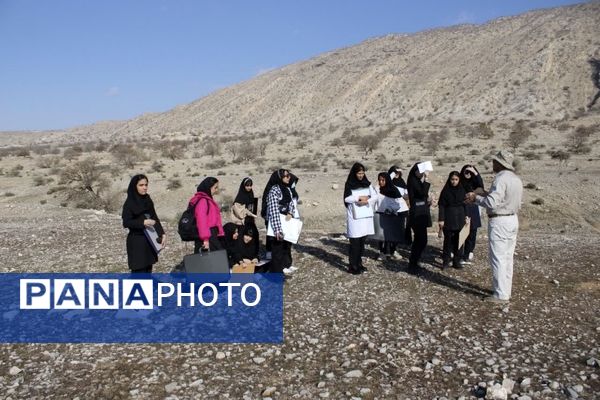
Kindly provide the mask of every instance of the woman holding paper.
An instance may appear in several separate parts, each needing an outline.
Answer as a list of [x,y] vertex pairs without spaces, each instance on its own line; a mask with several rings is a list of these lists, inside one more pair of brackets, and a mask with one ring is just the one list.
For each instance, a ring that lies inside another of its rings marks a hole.
[[154,204],[148,193],[148,179],[144,174],[139,174],[132,177],[127,190],[127,197],[122,210],[122,216],[123,226],[129,229],[126,244],[129,269],[135,273],[152,273],[152,265],[158,261],[158,255],[148,240],[144,232],[145,228],[153,228],[161,239],[162,248],[166,243],[166,235],[154,208]]
[[419,263],[423,252],[427,245],[427,228],[432,226],[430,210],[433,201],[429,194],[430,184],[427,180],[427,174],[431,169],[431,162],[415,163],[409,173],[407,185],[410,203],[409,218],[409,222],[414,235],[409,260],[409,270],[413,272],[417,271],[420,267]]
[[460,182],[460,173],[457,171],[452,171],[449,176],[445,185],[440,195],[439,204],[439,212],[438,223],[440,231],[443,232],[444,239],[442,256],[443,262],[442,269],[446,269],[450,266],[451,254],[453,255],[452,260],[452,267],[461,269],[462,265],[459,261],[463,258],[459,246],[459,233],[466,223],[466,207],[464,200],[467,193]]
[[288,170],[284,169],[279,169],[276,173],[276,179],[268,192],[266,204],[266,215],[269,226],[273,233],[273,239],[271,243],[272,259],[270,272],[281,273],[285,270],[289,271],[289,267],[292,265],[291,250],[291,243],[285,240],[281,218],[289,220],[293,217],[295,209],[291,191],[289,186],[290,182],[290,174]]
[[409,198],[408,194],[407,185],[405,181],[402,176],[402,170],[396,164],[390,168],[388,172],[392,178],[392,182],[399,190],[406,207],[406,210],[398,213],[401,218],[400,223],[401,229],[404,229],[403,239],[402,237],[401,244],[404,246],[410,247],[412,244],[412,235],[411,228],[408,222],[408,216]]
[[363,165],[357,162],[352,167],[345,184],[344,193],[344,203],[346,207],[347,221],[347,236],[350,242],[349,255],[349,272],[356,275],[367,271],[362,262],[362,258],[364,251],[366,236],[374,234],[373,215],[373,207],[377,200],[378,195],[375,189],[371,185],[365,174],[366,169]]
[[[478,204],[466,204],[466,213],[470,220],[470,231],[464,245],[463,259],[461,260],[461,264],[471,264],[473,257],[473,253],[476,242],[477,230],[482,226],[480,213]],[[479,191],[483,192],[484,188],[483,181],[477,169],[474,165],[465,165],[461,170],[461,183],[467,193]]]

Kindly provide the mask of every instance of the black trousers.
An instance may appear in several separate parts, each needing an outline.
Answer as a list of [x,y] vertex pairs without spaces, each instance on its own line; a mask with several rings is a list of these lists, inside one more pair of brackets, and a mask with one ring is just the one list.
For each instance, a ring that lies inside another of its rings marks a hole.
[[[444,264],[450,263],[451,258],[456,267],[463,256],[458,247],[459,237],[460,230],[452,230],[444,229],[443,232],[444,236],[443,249],[442,259]],[[453,258],[451,257],[451,253],[453,253]]]
[[412,243],[411,250],[409,258],[409,264],[414,267],[420,261],[422,254],[425,249],[427,245],[427,227],[425,224],[413,223],[412,222],[411,226],[414,236]]
[[349,250],[349,267],[350,271],[359,271],[363,267],[362,260],[364,253],[365,248],[366,236],[356,238],[349,238],[350,245]]
[[466,240],[465,242],[464,249],[464,259],[468,258],[469,253],[473,252],[476,244],[477,228],[473,228],[472,230],[471,228],[469,235]]
[[270,268],[270,272],[277,273],[282,273],[284,268],[288,268],[292,265],[291,250],[291,243],[284,240],[279,241],[273,238],[271,242],[272,259]]
[[[272,243],[274,239],[274,238],[270,236],[266,236],[265,248],[267,252],[272,252]],[[268,232],[268,220],[265,220],[265,227],[267,230]]]
[[[209,239],[209,247],[210,251],[221,250],[225,249],[224,241],[222,237],[217,236],[218,234],[218,227],[211,227],[210,229],[211,235]],[[194,253],[199,253],[203,245],[203,241],[197,240],[196,239],[194,249]]]

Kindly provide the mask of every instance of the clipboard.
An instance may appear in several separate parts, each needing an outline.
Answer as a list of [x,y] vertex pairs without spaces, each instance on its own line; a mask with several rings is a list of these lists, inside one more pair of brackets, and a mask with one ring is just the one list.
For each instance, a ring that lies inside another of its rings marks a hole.
[[[285,215],[279,214],[281,222],[282,229],[284,237],[283,238],[284,240],[294,244],[297,244],[302,229],[303,223],[300,219],[292,218],[288,221]],[[272,228],[272,224],[268,224],[267,235],[271,237],[275,237],[275,233],[274,233]]]
[[158,234],[154,228],[155,227],[147,227],[144,229],[144,233],[151,246],[156,253],[157,254],[159,254],[162,249],[162,245],[158,242],[159,237]]
[[464,244],[470,233],[470,221],[466,223],[465,224],[459,233],[458,248],[462,248]]

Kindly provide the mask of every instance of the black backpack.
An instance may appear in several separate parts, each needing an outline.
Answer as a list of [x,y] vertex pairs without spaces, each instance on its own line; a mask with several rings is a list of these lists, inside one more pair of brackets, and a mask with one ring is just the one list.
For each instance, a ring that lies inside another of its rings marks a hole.
[[[182,241],[195,241],[200,240],[197,227],[197,222],[195,216],[195,207],[197,206],[201,199],[191,207],[188,204],[188,207],[182,214],[179,220],[178,225],[178,232]],[[208,215],[210,204],[207,199],[207,215]]]

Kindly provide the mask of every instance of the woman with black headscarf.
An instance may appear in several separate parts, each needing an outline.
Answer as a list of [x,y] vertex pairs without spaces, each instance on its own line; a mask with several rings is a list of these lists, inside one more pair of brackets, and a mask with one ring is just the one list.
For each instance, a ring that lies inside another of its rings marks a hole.
[[[265,227],[268,231],[267,205],[267,201],[268,195],[272,186],[278,184],[279,180],[279,170],[275,170],[271,175],[263,191],[261,201],[261,216],[265,222]],[[266,235],[266,250],[265,259],[272,259],[272,237]]]
[[[380,247],[381,253],[385,258],[389,259],[393,257],[398,258],[394,254],[398,242],[402,241],[404,235],[403,222],[398,215],[401,206],[398,200],[402,198],[397,187],[393,185],[392,180],[389,174],[385,172],[378,173],[379,194],[376,209],[377,218],[374,218],[374,222],[379,221],[379,225],[383,234],[384,241],[382,242]],[[376,232],[378,227],[375,227]]]
[[374,234],[374,228],[372,208],[378,199],[378,195],[365,174],[366,169],[362,164],[357,162],[352,167],[345,183],[344,194],[344,204],[346,208],[347,226],[347,236],[350,242],[349,251],[349,272],[356,275],[367,271],[362,262],[362,257],[364,252],[366,237]]
[[218,192],[219,186],[219,181],[213,177],[207,177],[198,185],[196,194],[189,200],[189,207],[194,209],[194,213],[197,227],[199,240],[195,240],[195,253],[199,253],[201,249],[208,250],[221,250],[225,248],[224,243],[224,232],[218,203],[212,197]]
[[289,187],[290,179],[290,174],[288,170],[284,169],[280,169],[276,171],[276,180],[271,186],[268,193],[266,201],[266,215],[268,223],[272,230],[274,236],[271,242],[272,255],[272,259],[269,272],[280,273],[287,271],[292,264],[291,253],[291,243],[285,240],[282,227],[281,218],[283,214],[287,220],[293,218],[295,208],[291,191]]
[[[473,203],[466,204],[466,213],[470,220],[470,232],[468,237],[465,242],[463,255],[462,264],[470,264],[473,257],[473,252],[476,244],[477,230],[482,226],[480,213],[478,204]],[[484,187],[483,181],[477,169],[474,165],[464,165],[461,170],[461,182],[467,193],[474,192],[479,189],[483,191]]]
[[256,228],[255,221],[257,210],[257,200],[254,195],[253,188],[253,180],[249,177],[245,177],[240,184],[240,186],[231,209],[231,219],[233,223],[240,226],[240,230],[245,226],[251,227],[254,235],[253,240],[253,244],[256,249],[256,253],[258,253],[260,244],[259,242],[258,229]]
[[466,221],[466,215],[464,199],[467,192],[460,182],[460,175],[458,171],[451,171],[446,183],[440,195],[439,203],[439,211],[438,222],[440,231],[442,231],[444,236],[443,253],[442,258],[443,262],[442,269],[448,268],[450,265],[451,254],[453,255],[452,260],[452,265],[455,269],[463,267],[459,262],[462,257],[458,244],[459,240],[459,233]]
[[427,173],[423,173],[419,172],[418,163],[415,163],[409,173],[407,180],[407,186],[410,204],[409,217],[409,223],[414,234],[409,260],[409,270],[415,272],[420,268],[420,260],[423,252],[427,245],[427,228],[432,226],[430,209],[432,201],[429,195],[430,184],[427,180]]
[[[395,165],[390,168],[388,172],[392,178],[392,182],[399,190],[401,195],[405,202],[408,202],[409,200],[407,185],[402,175],[402,171],[399,166]],[[404,231],[403,241],[402,239],[401,245],[408,247],[412,246],[412,234],[408,216],[408,210],[403,212],[399,213],[399,216],[404,217],[402,222]]]
[[147,273],[152,273],[152,265],[158,261],[158,255],[146,237],[144,229],[148,227],[153,227],[161,240],[161,245],[164,247],[166,243],[166,238],[164,230],[156,213],[153,202],[147,192],[148,188],[148,179],[144,174],[139,174],[132,177],[127,190],[127,198],[123,206],[122,215],[123,226],[129,229],[126,245],[128,260],[128,266],[132,272]]

